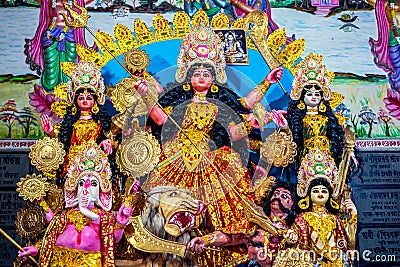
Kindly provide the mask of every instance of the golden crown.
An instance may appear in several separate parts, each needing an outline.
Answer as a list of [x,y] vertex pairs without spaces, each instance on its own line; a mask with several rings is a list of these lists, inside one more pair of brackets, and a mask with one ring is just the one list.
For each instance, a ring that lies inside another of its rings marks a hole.
[[219,83],[225,83],[227,79],[225,68],[226,64],[221,41],[217,34],[212,29],[210,26],[204,23],[200,23],[197,27],[193,27],[191,31],[184,37],[180,49],[180,53],[177,60],[178,68],[175,77],[176,81],[180,83],[186,79],[187,72],[193,64],[197,63],[210,64],[215,69],[216,79]]
[[307,155],[303,159],[297,175],[297,192],[298,196],[302,197],[306,196],[310,184],[314,179],[323,178],[327,180],[333,188],[333,192],[332,196],[335,198],[338,194],[339,173],[335,163],[333,159],[329,154],[327,150],[314,149],[309,151]]
[[68,82],[67,95],[66,99],[68,104],[73,104],[74,98],[75,98],[75,94],[78,89],[89,89],[94,92],[97,96],[97,100],[98,104],[103,105],[105,101],[104,93],[105,89],[104,82],[100,70],[93,64],[95,63],[85,61],[81,61],[75,65],[71,72],[70,77],[70,81]]
[[102,150],[96,143],[92,142],[91,144],[87,144],[83,146],[81,153],[79,153],[71,164],[68,170],[66,175],[65,190],[70,191],[74,191],[80,178],[81,177],[90,173],[97,177],[99,181],[101,190],[103,192],[111,192],[111,178],[112,174],[110,165],[106,154]]
[[[323,91],[323,96],[324,100],[328,101],[331,97],[331,91],[330,87],[334,77],[334,73],[327,70],[325,65],[322,62],[324,56],[321,55],[310,53],[301,62],[297,64],[291,91],[290,96],[292,100],[299,100],[301,96],[302,90],[307,90],[306,86],[311,84],[312,88]],[[318,86],[319,88],[314,87]]]

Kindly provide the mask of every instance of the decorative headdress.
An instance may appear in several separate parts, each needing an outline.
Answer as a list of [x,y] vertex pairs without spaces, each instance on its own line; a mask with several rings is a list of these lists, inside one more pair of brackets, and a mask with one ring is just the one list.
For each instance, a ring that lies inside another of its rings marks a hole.
[[323,92],[323,96],[324,100],[328,101],[331,97],[331,91],[330,87],[334,77],[334,73],[327,70],[325,65],[322,64],[323,56],[321,55],[310,53],[301,62],[296,65],[296,71],[291,90],[290,97],[293,100],[299,100],[301,96],[302,90],[307,90],[306,85],[317,85]]
[[196,63],[206,63],[211,65],[215,69],[216,79],[219,83],[225,83],[227,79],[225,68],[226,64],[221,41],[217,34],[212,29],[209,25],[205,25],[205,23],[201,23],[198,27],[192,27],[192,31],[187,34],[183,39],[180,49],[180,53],[177,60],[178,67],[175,78],[178,83],[182,83],[186,78],[187,73],[191,66]]
[[75,98],[75,94],[78,89],[84,88],[92,90],[97,96],[97,101],[99,105],[103,105],[105,101],[105,97],[104,93],[105,89],[104,83],[101,72],[96,67],[92,62],[82,61],[77,63],[72,71],[70,76],[70,80],[68,83],[67,96],[66,100],[68,104],[73,104],[74,98]]
[[303,159],[300,167],[298,172],[297,181],[297,193],[299,197],[305,197],[307,193],[310,184],[312,180],[320,178],[326,179],[330,184],[333,189],[332,197],[335,198],[338,196],[339,173],[335,163],[333,159],[326,150],[313,149],[309,151],[307,155]]
[[71,164],[66,174],[65,191],[66,207],[74,207],[77,203],[77,191],[76,189],[80,178],[89,174],[94,176],[98,179],[100,188],[100,201],[103,209],[109,210],[111,209],[112,201],[112,193],[111,186],[112,188],[111,178],[112,174],[107,155],[102,150],[96,143],[93,142],[84,146],[81,153],[79,153]]

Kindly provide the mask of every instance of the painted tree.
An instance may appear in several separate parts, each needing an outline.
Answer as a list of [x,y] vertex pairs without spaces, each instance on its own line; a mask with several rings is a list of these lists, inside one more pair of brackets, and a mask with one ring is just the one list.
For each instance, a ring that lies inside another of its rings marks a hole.
[[371,137],[372,129],[373,124],[377,124],[377,114],[375,114],[369,106],[363,106],[358,115],[358,116],[361,120],[360,124],[367,124],[369,127],[368,131],[368,135],[369,139]]
[[353,128],[356,133],[358,133],[357,129],[359,120],[358,121],[358,117],[357,114],[351,114],[350,117],[351,123]]
[[27,138],[31,130],[33,130],[36,125],[37,127],[37,120],[34,116],[30,107],[27,106],[23,108],[23,110],[19,113],[20,121],[20,125],[22,125],[24,129],[24,138]]
[[351,109],[347,107],[344,103],[342,103],[338,105],[334,111],[335,114],[338,114],[343,116],[348,119],[350,119],[351,111]]
[[390,117],[389,113],[381,107],[380,106],[378,113],[378,119],[379,121],[384,123],[385,130],[385,134],[388,138],[390,135],[390,130],[389,132],[390,126],[391,125],[393,125],[392,117]]
[[20,120],[17,107],[16,108],[16,103],[14,99],[9,99],[0,109],[0,120],[3,121],[8,129],[8,133],[7,138],[11,138],[12,128],[17,124],[21,121]]

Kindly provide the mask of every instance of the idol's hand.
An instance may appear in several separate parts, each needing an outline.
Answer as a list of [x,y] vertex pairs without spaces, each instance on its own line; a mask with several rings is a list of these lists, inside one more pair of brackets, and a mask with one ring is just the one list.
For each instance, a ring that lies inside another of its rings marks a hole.
[[45,114],[42,114],[40,120],[41,118],[41,124],[44,131],[47,135],[52,136],[54,135],[54,128],[49,116]]
[[355,155],[354,150],[351,154],[351,158],[353,161],[355,165],[355,167],[359,167],[359,163]]
[[136,90],[139,94],[139,95],[144,96],[146,96],[148,93],[148,86],[146,80],[142,79],[140,80],[138,80],[134,85],[134,86]]
[[112,154],[112,144],[110,139],[106,139],[101,142],[99,146],[104,150],[104,152],[108,154],[108,155]]
[[286,241],[289,245],[293,245],[293,244],[297,243],[298,239],[298,236],[294,230],[290,229],[289,229],[285,235],[284,233],[284,237]]
[[206,246],[206,240],[201,237],[195,237],[188,243],[187,248],[188,251],[200,253],[203,252]]
[[23,247],[24,252],[20,251],[18,251],[18,257],[22,257],[25,258],[27,256],[31,256],[35,257],[38,253],[38,249],[34,246]]
[[121,226],[123,226],[127,225],[129,221],[132,214],[132,206],[126,207],[123,202],[117,214],[116,219],[117,223]]
[[282,67],[279,67],[274,69],[266,76],[266,80],[271,84],[273,84],[277,82],[281,79],[283,74],[283,70]]
[[286,114],[287,112],[283,110],[272,110],[271,115],[272,119],[274,122],[278,127],[283,129],[287,127],[288,125],[288,123],[286,119],[283,114]]
[[347,212],[354,215],[357,215],[357,211],[356,207],[352,201],[351,199],[346,199],[348,200],[345,200],[344,204]]

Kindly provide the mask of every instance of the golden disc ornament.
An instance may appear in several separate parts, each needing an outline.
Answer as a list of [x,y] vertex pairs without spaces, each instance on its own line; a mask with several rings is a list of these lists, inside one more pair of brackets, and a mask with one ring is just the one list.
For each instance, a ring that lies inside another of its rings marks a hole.
[[137,75],[132,77],[126,78],[123,79],[116,84],[115,88],[112,88],[111,96],[110,97],[113,104],[116,109],[120,112],[124,112],[128,106],[137,101],[136,98],[140,98],[140,95],[136,94],[136,89],[135,91],[134,85],[138,79]]
[[282,131],[275,131],[274,133],[267,137],[266,141],[262,145],[260,149],[260,153],[262,158],[267,162],[274,165],[276,167],[286,167],[295,160],[295,156],[298,154],[296,149],[297,145],[293,142],[291,133],[286,133]]
[[139,48],[135,48],[130,51],[124,54],[124,59],[123,57],[125,67],[133,74],[137,71],[142,71],[146,69],[146,67],[148,67],[150,62],[149,55],[144,51]]
[[17,234],[21,237],[32,241],[36,239],[46,228],[46,215],[42,207],[35,203],[30,202],[26,202],[26,204],[21,207],[17,212],[15,221],[16,229]]
[[[121,113],[127,113],[131,116],[135,117],[144,115],[148,113],[147,109],[146,104],[141,96],[135,91],[134,85],[139,78],[140,77],[135,76],[131,76],[133,77],[125,78],[118,82],[115,87],[110,89],[111,91],[111,95],[110,97],[114,107]],[[145,78],[148,86],[148,93],[147,98],[155,103],[158,98],[158,94],[155,82],[151,77]]]
[[19,192],[19,196],[23,198],[24,200],[28,200],[32,202],[35,200],[40,200],[42,196],[43,197],[46,196],[46,191],[48,190],[49,186],[48,182],[46,177],[42,177],[42,175],[41,174],[37,175],[35,173],[31,175],[28,174],[26,177],[21,177],[19,182],[17,183],[17,187],[16,191]]
[[158,162],[161,152],[160,146],[158,142],[154,136],[146,132],[142,131],[134,130],[132,134],[128,137],[123,140],[116,153],[116,161],[121,171],[128,175],[130,175],[134,178],[147,174],[151,171]]
[[39,139],[35,144],[31,146],[29,156],[31,160],[31,164],[36,167],[39,171],[48,172],[52,172],[58,169],[60,165],[64,162],[64,158],[66,154],[63,148],[63,144],[59,142],[57,138],[44,137],[43,139]]
[[56,214],[62,211],[62,210],[65,206],[65,202],[64,193],[62,189],[59,189],[55,183],[51,183],[50,182],[49,187],[47,194],[46,203],[47,203],[49,208],[53,211],[54,214]]

